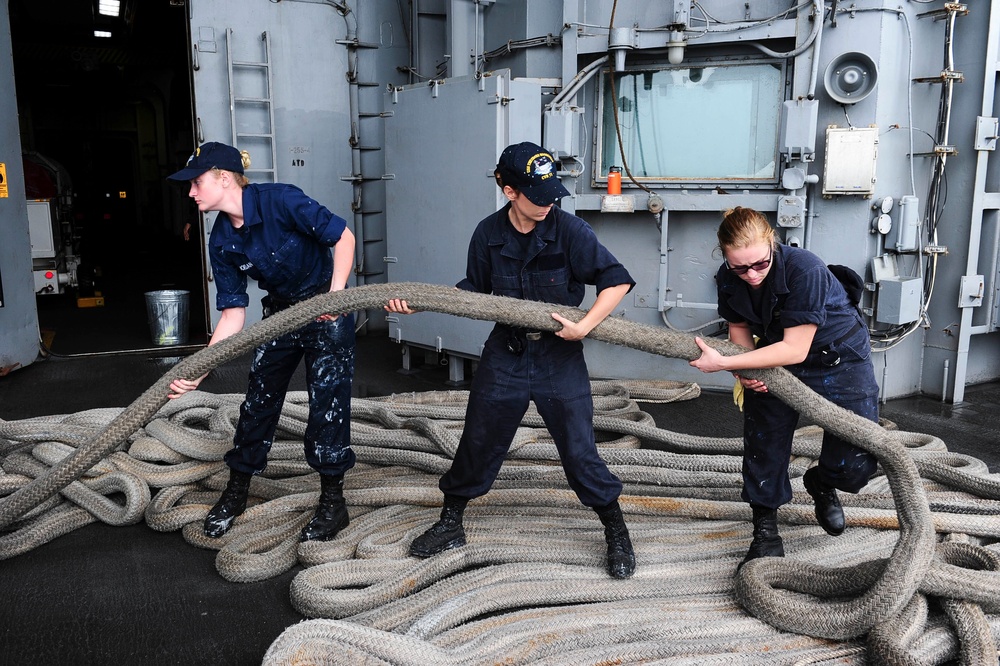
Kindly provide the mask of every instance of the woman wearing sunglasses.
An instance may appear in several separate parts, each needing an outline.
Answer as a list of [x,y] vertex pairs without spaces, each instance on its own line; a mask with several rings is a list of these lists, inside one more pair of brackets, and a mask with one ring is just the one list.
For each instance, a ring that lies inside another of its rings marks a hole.
[[[770,393],[763,382],[740,376],[742,370],[784,367],[827,400],[873,421],[878,421],[878,388],[873,369],[867,326],[839,280],[819,257],[807,250],[778,244],[774,230],[761,212],[739,207],[727,212],[716,234],[725,260],[717,275],[719,314],[729,322],[729,338],[748,351],[725,357],[696,337],[703,354],[689,364],[705,372],[731,371],[744,388],[743,498],[753,509],[753,541],[741,564],[765,556],[782,557],[785,551],[777,527],[777,509],[793,496],[788,472],[793,434],[799,419],[798,413]],[[870,454],[828,432],[824,434],[819,462],[802,476],[805,488],[814,500],[817,521],[829,535],[840,535],[846,526],[837,490],[857,493],[877,470],[877,460]]]

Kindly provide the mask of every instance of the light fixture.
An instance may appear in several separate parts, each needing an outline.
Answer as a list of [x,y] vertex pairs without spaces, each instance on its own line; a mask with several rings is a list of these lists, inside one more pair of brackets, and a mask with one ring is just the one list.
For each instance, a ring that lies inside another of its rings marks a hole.
[[98,0],[98,13],[105,16],[118,17],[120,14],[120,0]]
[[668,62],[674,65],[680,64],[683,60],[685,46],[688,44],[684,38],[685,32],[682,30],[673,30],[670,32],[667,44]]
[[113,34],[109,31],[101,30],[94,30],[94,36],[100,38],[110,38]]

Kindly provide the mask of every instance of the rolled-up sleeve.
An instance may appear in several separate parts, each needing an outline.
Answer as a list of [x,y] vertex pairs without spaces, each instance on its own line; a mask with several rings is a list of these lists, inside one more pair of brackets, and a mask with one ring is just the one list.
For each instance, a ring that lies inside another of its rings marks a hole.
[[247,279],[246,274],[228,262],[221,247],[215,243],[210,243],[209,254],[213,272],[213,279],[216,286],[216,307],[219,311],[230,308],[246,308],[249,304],[249,296],[247,292]]

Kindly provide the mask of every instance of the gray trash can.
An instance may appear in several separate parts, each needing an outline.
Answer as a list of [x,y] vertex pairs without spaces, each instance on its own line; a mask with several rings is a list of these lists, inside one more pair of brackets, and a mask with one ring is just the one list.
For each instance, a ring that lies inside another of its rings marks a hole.
[[166,346],[186,344],[188,340],[189,308],[189,302],[190,292],[186,290],[159,290],[145,293],[147,312],[153,345]]

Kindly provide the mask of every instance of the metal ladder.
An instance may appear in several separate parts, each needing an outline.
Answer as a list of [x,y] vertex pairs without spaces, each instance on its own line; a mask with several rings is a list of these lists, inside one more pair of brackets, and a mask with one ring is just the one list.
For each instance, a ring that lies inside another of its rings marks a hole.
[[234,146],[241,150],[248,150],[252,159],[252,166],[245,171],[246,175],[256,182],[276,182],[276,171],[277,161],[274,130],[274,117],[272,73],[270,62],[270,45],[267,30],[260,34],[263,61],[233,60],[233,43],[234,31],[227,27],[227,56],[232,135]]
[[[1000,0],[992,0],[989,7],[990,16],[985,59],[985,71],[981,115],[977,120],[975,148],[978,152],[973,196],[966,272],[962,279],[960,298],[961,316],[952,399],[954,404],[961,403],[964,399],[972,336],[997,331],[1000,314],[996,310],[996,283],[1000,260],[996,250],[1000,237],[1000,192],[987,190],[987,172],[995,161],[998,141],[997,132],[997,119],[992,116],[1000,72]],[[985,304],[989,308],[980,321],[974,321],[974,309]],[[980,265],[982,251],[990,247],[994,248],[982,260],[985,266]]]

